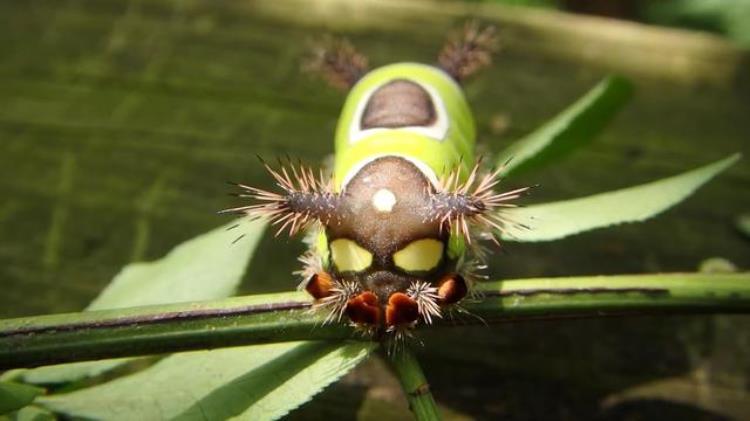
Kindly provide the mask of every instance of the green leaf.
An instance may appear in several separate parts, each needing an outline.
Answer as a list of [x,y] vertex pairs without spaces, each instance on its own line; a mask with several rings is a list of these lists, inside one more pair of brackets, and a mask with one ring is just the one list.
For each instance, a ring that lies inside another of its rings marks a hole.
[[590,142],[628,100],[632,91],[632,85],[622,77],[610,76],[599,83],[580,99],[538,129],[512,144],[500,153],[497,158],[497,166],[506,165],[505,174],[524,171],[533,167],[538,167],[560,158],[573,150]]
[[26,406],[11,415],[10,420],[15,421],[54,421],[58,419],[54,414],[44,409],[34,406]]
[[23,384],[10,382],[0,382],[0,414],[6,414],[24,407],[29,404],[38,396],[44,393],[44,389],[39,388]]
[[142,372],[101,385],[66,394],[38,399],[40,404],[50,409],[75,417],[112,420],[125,419],[225,419],[233,416],[254,420],[279,418],[308,400],[325,387],[345,374],[358,363],[363,360],[376,345],[372,343],[297,342],[243,347],[178,354],[169,357]]
[[[131,264],[126,266],[89,306],[86,310],[112,309],[157,304],[185,302],[223,298],[234,294],[241,280],[251,256],[264,231],[265,224],[260,222],[250,222],[246,218],[230,223],[182,243],[176,247],[163,258],[153,262]],[[233,242],[240,234],[245,234],[241,241]],[[236,224],[241,224],[236,229],[226,230]]]
[[[161,259],[152,262],[131,264],[124,267],[113,280],[88,307],[86,311],[123,308],[147,305],[196,301],[223,298],[234,294],[244,274],[247,265],[264,231],[265,224],[261,222],[251,222],[245,218],[225,225],[180,244]],[[131,359],[115,359],[102,361],[77,363],[42,367],[25,372],[22,377],[24,381],[37,384],[61,383],[98,375],[124,364]],[[243,239],[233,244],[234,240],[241,234],[245,234]],[[236,229],[227,229],[240,223]]]
[[641,221],[651,217],[673,206],[684,199],[717,174],[729,167],[741,157],[738,153],[724,159],[688,172],[668,178],[637,186],[576,199],[505,210],[502,212],[510,220],[526,225],[526,227],[516,226],[509,226],[503,234],[503,238],[510,241],[530,242],[555,240],[585,231],[622,223]]
[[750,214],[743,214],[738,217],[736,221],[736,227],[745,237],[750,238]]
[[40,367],[26,371],[21,377],[25,382],[33,384],[53,384],[71,382],[85,378],[97,376],[116,368],[135,359],[133,358],[120,358],[97,361],[89,361]]

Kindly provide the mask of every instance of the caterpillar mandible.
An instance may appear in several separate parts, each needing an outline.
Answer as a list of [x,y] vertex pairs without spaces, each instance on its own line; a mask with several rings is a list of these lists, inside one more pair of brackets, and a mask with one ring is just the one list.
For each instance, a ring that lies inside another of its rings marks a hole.
[[298,164],[274,168],[264,163],[280,190],[276,193],[238,183],[242,196],[254,203],[222,211],[266,218],[281,232],[291,235],[303,230],[311,232],[310,250],[301,257],[304,289],[315,299],[315,308],[327,310],[327,322],[347,320],[370,334],[407,332],[419,323],[431,323],[471,293],[475,270],[482,265],[483,252],[477,242],[488,238],[496,242],[509,222],[503,215],[502,208],[516,206],[511,202],[527,192],[527,187],[501,193],[496,192],[502,168],[482,174],[474,152],[476,133],[474,120],[460,83],[490,62],[497,43],[493,27],[483,29],[470,21],[459,35],[448,41],[440,53],[437,66],[402,62],[367,71],[367,59],[345,41],[332,41],[318,50],[305,68],[319,73],[332,85],[349,91],[336,129],[334,173],[329,177]]

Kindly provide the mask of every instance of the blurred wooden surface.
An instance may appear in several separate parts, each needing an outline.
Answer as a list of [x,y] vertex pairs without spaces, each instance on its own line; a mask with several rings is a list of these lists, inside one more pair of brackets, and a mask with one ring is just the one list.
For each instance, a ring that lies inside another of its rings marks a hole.
[[[627,186],[678,173],[738,151],[748,152],[750,104],[748,53],[710,36],[549,12],[464,3],[326,0],[317,2],[76,0],[0,3],[0,278],[0,317],[78,310],[84,306],[125,263],[159,257],[177,243],[224,222],[213,212],[232,203],[224,180],[271,185],[254,157],[298,156],[315,163],[331,152],[334,126],[343,96],[298,73],[299,62],[309,40],[331,32],[349,37],[376,65],[405,60],[432,62],[447,32],[472,16],[498,25],[506,41],[494,67],[466,85],[484,147],[491,152],[538,126],[611,71],[630,77],[638,88],[633,101],[592,146],[543,171],[508,181],[508,185],[542,183],[529,202],[569,198]],[[528,324],[434,332],[426,336],[422,354],[437,398],[454,411],[480,418],[624,419],[633,409],[620,391],[664,379],[677,379],[703,398],[674,392],[674,401],[637,399],[636,413],[694,417],[749,414],[747,390],[750,377],[750,320],[743,317],[704,316]],[[497,257],[492,276],[502,277],[695,270],[703,259],[720,255],[744,270],[750,268],[750,244],[734,227],[735,218],[750,211],[748,156],[684,204],[649,222],[589,233],[551,244],[509,245],[509,254]],[[370,385],[388,383],[380,368],[366,382],[366,368],[298,413],[298,417],[335,413],[368,417],[383,412],[393,415],[389,394],[370,394]],[[289,275],[302,244],[268,236],[256,257],[242,292],[292,289],[297,284]]]

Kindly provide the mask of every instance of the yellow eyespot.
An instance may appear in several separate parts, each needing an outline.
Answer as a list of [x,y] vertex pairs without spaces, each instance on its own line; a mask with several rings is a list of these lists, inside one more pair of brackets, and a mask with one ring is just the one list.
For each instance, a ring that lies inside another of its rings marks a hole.
[[357,272],[363,271],[371,265],[373,257],[371,253],[351,240],[345,239],[336,239],[329,244],[332,260],[338,270],[344,272],[352,271]]
[[321,229],[318,234],[317,238],[316,249],[317,247],[317,252],[321,257],[323,267],[327,267],[329,264],[329,248],[328,239],[324,229]]
[[444,246],[442,242],[435,239],[424,239],[416,240],[397,252],[393,254],[393,259],[396,266],[406,271],[428,271],[435,268],[439,263],[442,257]]

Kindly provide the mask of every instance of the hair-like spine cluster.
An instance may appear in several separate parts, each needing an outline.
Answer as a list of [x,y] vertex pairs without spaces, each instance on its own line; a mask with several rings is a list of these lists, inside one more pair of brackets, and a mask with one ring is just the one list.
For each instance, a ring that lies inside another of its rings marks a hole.
[[348,302],[355,297],[361,292],[361,286],[357,283],[353,281],[339,280],[333,280],[329,295],[321,299],[315,304],[314,309],[319,309],[328,312],[323,323],[340,322],[346,310]]
[[461,82],[477,72],[482,68],[491,64],[493,54],[498,48],[499,43],[494,26],[482,28],[477,21],[468,21],[462,31],[453,34],[439,54],[438,59],[439,66],[457,81]]
[[252,219],[267,218],[273,226],[279,226],[275,234],[277,236],[286,230],[290,236],[304,230],[317,220],[327,225],[337,217],[338,197],[332,190],[332,180],[320,171],[317,177],[312,169],[301,164],[284,166],[280,165],[280,170],[275,170],[261,159],[265,168],[276,181],[276,185],[282,189],[281,194],[238,183],[232,183],[244,192],[235,195],[241,198],[248,198],[261,203],[226,209],[218,213],[245,214]]
[[407,290],[407,295],[417,303],[419,314],[426,324],[432,324],[433,317],[438,318],[442,318],[442,313],[438,302],[439,298],[438,293],[438,288],[424,281],[415,281]]
[[502,212],[502,208],[511,208],[519,206],[510,202],[525,195],[533,186],[524,187],[501,193],[496,193],[494,189],[501,180],[501,175],[506,166],[502,166],[482,176],[479,173],[481,164],[479,160],[473,167],[465,181],[460,182],[461,170],[461,165],[451,171],[439,180],[439,189],[432,195],[430,206],[428,210],[428,218],[432,220],[438,220],[444,229],[460,233],[470,245],[474,242],[474,237],[488,239],[499,245],[499,238],[509,225],[522,225],[507,218]]
[[333,87],[342,90],[346,90],[352,87],[368,70],[368,58],[357,51],[347,39],[337,39],[328,37],[313,43],[311,54],[303,61],[302,68],[307,73],[320,75],[324,79]]

